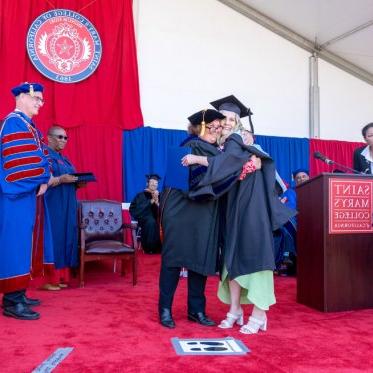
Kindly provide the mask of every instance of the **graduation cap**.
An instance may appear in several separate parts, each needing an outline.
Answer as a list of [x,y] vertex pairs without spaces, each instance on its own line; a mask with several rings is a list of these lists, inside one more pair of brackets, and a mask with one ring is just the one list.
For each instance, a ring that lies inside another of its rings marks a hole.
[[202,125],[202,128],[200,134],[202,137],[205,131],[205,125],[212,122],[217,119],[221,120],[226,118],[223,114],[216,110],[212,109],[206,109],[198,112],[188,117],[189,122],[194,126]]
[[296,175],[301,172],[306,173],[308,176],[309,174],[309,170],[305,168],[299,168],[292,172],[293,179],[295,179]]
[[158,181],[162,178],[159,175],[155,174],[149,174],[145,175],[148,182],[151,179],[153,179]]
[[251,130],[250,132],[254,134],[254,129],[251,117],[253,114],[250,108],[248,108],[248,118],[250,126],[250,130]]
[[234,95],[231,95],[214,101],[209,103],[214,107],[214,108],[220,111],[230,111],[235,113],[238,114],[241,118],[246,116],[250,114],[248,114],[249,109],[238,100]]
[[22,93],[26,93],[31,95],[32,97],[34,94],[34,92],[43,92],[44,88],[41,84],[37,83],[32,83],[24,82],[17,86],[12,88],[11,90],[12,94],[16,97]]
[[211,102],[210,103],[213,107],[220,111],[230,111],[235,113],[241,118],[248,116],[249,121],[251,129],[251,132],[254,133],[254,130],[252,122],[251,117],[253,114],[250,108],[248,108],[233,95],[231,95]]
[[198,112],[188,117],[188,119],[192,125],[197,126],[197,125],[210,123],[217,119],[225,119],[225,116],[218,111],[216,110],[210,109],[206,109]]

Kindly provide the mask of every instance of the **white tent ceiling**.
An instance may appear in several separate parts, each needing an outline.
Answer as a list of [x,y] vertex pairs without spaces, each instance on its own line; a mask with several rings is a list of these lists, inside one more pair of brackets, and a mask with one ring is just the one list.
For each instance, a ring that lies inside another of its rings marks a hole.
[[373,85],[373,0],[218,0],[227,5],[300,46],[310,51],[318,51],[319,56]]

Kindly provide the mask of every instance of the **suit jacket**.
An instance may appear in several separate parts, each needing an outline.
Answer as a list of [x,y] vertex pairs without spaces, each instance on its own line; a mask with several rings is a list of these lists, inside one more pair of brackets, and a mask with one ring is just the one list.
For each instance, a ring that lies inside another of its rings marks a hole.
[[369,161],[361,154],[362,152],[366,147],[367,146],[364,146],[359,148],[355,149],[353,156],[353,167],[355,170],[369,174],[371,174],[371,166]]

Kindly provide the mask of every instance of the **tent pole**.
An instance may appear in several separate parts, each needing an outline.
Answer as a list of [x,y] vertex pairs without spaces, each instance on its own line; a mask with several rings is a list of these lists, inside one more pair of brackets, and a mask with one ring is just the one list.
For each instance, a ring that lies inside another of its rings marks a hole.
[[318,57],[316,53],[313,53],[309,58],[309,132],[310,138],[320,138],[320,99],[319,95],[318,72]]

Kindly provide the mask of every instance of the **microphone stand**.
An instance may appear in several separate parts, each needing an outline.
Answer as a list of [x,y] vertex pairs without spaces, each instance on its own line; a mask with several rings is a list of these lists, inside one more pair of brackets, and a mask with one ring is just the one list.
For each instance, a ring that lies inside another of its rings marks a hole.
[[355,174],[365,175],[368,176],[372,176],[365,173],[366,172],[361,172],[351,168],[347,166],[334,161],[330,159],[324,158],[326,159],[319,158],[315,158],[321,160],[327,164],[330,165],[335,165],[342,168]]

